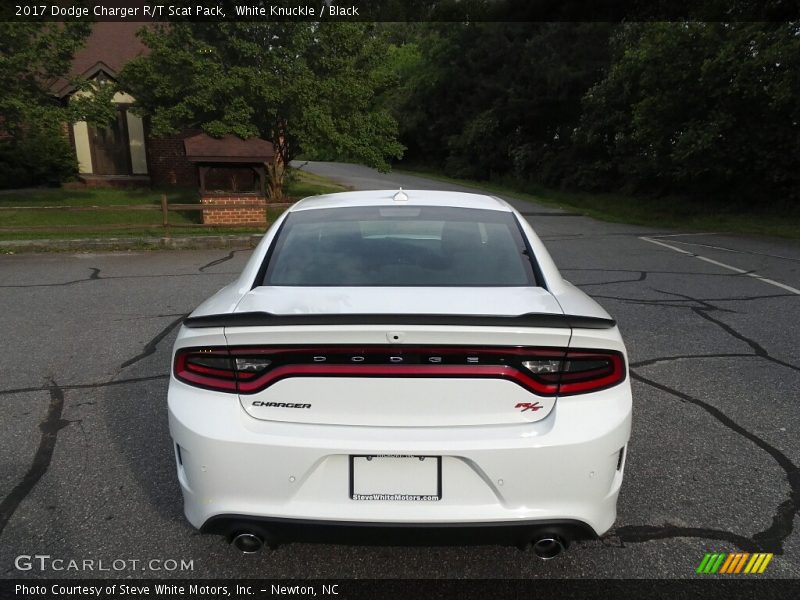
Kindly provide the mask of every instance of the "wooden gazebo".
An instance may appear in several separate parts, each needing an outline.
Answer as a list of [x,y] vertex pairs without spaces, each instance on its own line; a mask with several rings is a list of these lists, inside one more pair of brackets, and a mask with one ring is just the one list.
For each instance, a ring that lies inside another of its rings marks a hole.
[[251,223],[266,223],[266,164],[274,159],[274,150],[271,142],[257,138],[244,140],[234,135],[227,135],[220,138],[214,138],[205,134],[199,134],[183,140],[187,159],[198,166],[201,203],[210,207],[202,212],[204,224],[235,225]]

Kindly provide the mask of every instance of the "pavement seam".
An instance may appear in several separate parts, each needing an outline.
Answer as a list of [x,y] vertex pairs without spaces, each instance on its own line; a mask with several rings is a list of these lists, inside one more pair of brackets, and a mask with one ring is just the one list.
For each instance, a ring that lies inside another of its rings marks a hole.
[[[100,382],[83,384],[63,385],[59,387],[62,390],[95,389],[105,387],[129,384],[168,378],[170,377],[170,373],[166,373],[157,375]],[[29,393],[50,390],[49,386],[15,388],[0,390],[0,395],[10,395],[24,393]]]
[[619,538],[621,542],[639,543],[659,539],[679,537],[695,537],[728,541],[745,551],[766,551],[783,555],[783,543],[792,532],[794,516],[800,508],[800,472],[790,459],[779,450],[755,434],[741,426],[719,409],[704,401],[631,371],[632,378],[701,408],[721,424],[740,436],[747,439],[771,456],[784,472],[790,488],[789,498],[780,504],[772,518],[772,525],[764,531],[758,532],[750,538],[727,531],[714,529],[681,527],[668,524],[661,526],[623,526],[613,530],[607,536]]
[[690,307],[690,309],[702,318],[717,325],[719,327],[735,338],[749,345],[753,350],[756,356],[793,370],[800,372],[800,366],[781,360],[771,356],[768,351],[755,341],[742,334],[729,325],[709,315],[706,309],[695,307]]
[[61,419],[64,403],[64,392],[53,379],[48,389],[50,393],[50,402],[46,416],[39,426],[41,433],[39,444],[30,467],[22,479],[0,503],[0,534],[1,536],[6,526],[17,509],[48,469],[52,459],[59,431],[71,422]]
[[158,344],[174,329],[183,322],[183,320],[191,313],[185,313],[170,323],[150,340],[145,345],[140,353],[122,363],[119,368],[120,371],[155,353]]
[[[788,291],[796,295],[800,295],[800,289],[795,288],[786,284],[767,278],[753,271],[747,271],[683,249],[671,245],[646,236],[639,236],[640,240],[658,245],[682,254],[690,256],[711,264],[733,271],[741,275],[748,276],[763,282]],[[798,260],[785,257],[775,257],[778,258],[785,258],[789,260]],[[753,254],[746,252],[739,252],[745,254]]]
[[227,256],[213,260],[209,263],[203,266],[198,269],[201,273],[210,267],[213,267],[217,265],[225,262],[231,260],[236,252],[239,252],[239,250],[231,250]]

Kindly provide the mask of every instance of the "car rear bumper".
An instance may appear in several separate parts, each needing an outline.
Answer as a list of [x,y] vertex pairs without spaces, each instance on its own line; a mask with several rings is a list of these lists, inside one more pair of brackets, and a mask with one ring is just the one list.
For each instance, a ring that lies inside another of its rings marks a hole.
[[[192,388],[172,379],[169,394],[170,431],[175,442],[178,471],[187,519],[198,529],[228,533],[231,522],[278,523],[278,529],[312,520],[316,532],[326,529],[320,525],[391,527],[406,525],[482,529],[491,524],[500,532],[512,525],[523,532],[567,522],[601,536],[616,519],[616,504],[624,469],[624,449],[630,436],[631,400],[629,382],[596,393],[560,399],[546,419],[526,424],[456,427],[363,427],[282,423],[255,419],[243,412],[237,396]],[[350,455],[403,454],[442,456],[442,499],[434,502],[356,501],[349,497]]]
[[565,542],[596,538],[596,533],[585,523],[570,520],[470,523],[387,523],[307,520],[241,515],[216,515],[205,522],[200,529],[202,533],[222,535],[230,539],[243,532],[252,533],[272,545],[287,542],[324,543],[368,545],[427,545],[432,546],[455,545],[499,544],[524,545],[542,537],[557,537]]

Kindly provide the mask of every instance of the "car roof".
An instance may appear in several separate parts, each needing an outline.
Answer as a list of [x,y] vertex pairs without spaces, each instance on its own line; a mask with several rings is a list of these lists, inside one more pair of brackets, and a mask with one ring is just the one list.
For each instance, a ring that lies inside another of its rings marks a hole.
[[[386,190],[354,191],[308,197],[298,202],[291,207],[290,212],[309,210],[348,207],[379,206],[427,206],[480,209],[507,212],[512,210],[508,204],[496,197],[479,194],[460,192],[425,190],[405,190],[393,189]],[[404,194],[408,200],[394,200],[398,193]]]

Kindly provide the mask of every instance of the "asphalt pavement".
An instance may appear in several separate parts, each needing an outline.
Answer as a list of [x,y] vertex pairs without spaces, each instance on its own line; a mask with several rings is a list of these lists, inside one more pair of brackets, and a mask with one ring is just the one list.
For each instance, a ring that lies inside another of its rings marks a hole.
[[[166,392],[171,346],[181,319],[204,299],[238,275],[250,250],[214,250],[0,255],[0,405],[0,577],[474,577],[642,577],[691,578],[705,552],[767,552],[776,554],[762,577],[800,578],[800,536],[794,526],[800,506],[800,334],[800,244],[782,240],[729,235],[724,232],[686,233],[602,222],[513,199],[542,237],[565,277],[597,299],[618,321],[629,350],[634,397],[634,424],[616,526],[599,541],[576,543],[558,559],[542,563],[531,552],[503,546],[411,547],[290,544],[254,555],[242,555],[218,537],[198,535],[184,520],[167,425]],[[311,163],[303,167],[357,188],[460,189],[449,184],[400,174],[383,175],[355,164]],[[37,554],[57,559],[92,560],[94,568],[53,570],[51,560],[43,570],[16,557]],[[180,570],[180,562],[192,561],[192,570]]]

